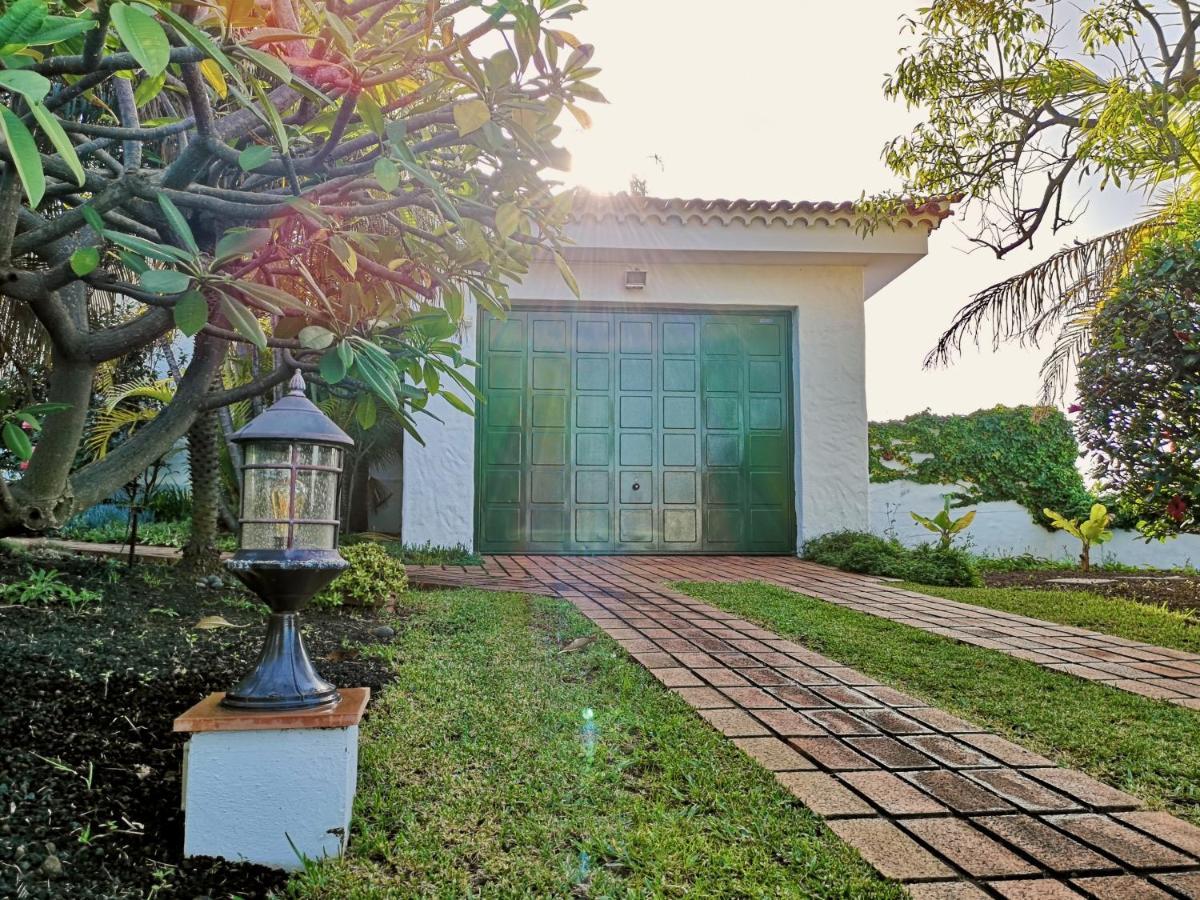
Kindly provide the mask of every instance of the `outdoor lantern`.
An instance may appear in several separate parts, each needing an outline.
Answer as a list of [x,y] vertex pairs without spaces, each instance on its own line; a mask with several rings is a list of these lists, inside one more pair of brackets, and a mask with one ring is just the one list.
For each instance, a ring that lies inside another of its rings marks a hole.
[[344,452],[354,441],[305,397],[305,383],[298,369],[290,381],[288,394],[237,432],[231,439],[242,447],[242,496],[239,549],[225,566],[272,609],[265,641],[256,668],[227,693],[221,704],[238,709],[291,710],[324,706],[341,700],[336,688],[318,675],[305,651],[298,626],[298,611],[348,565],[337,551],[339,486]]

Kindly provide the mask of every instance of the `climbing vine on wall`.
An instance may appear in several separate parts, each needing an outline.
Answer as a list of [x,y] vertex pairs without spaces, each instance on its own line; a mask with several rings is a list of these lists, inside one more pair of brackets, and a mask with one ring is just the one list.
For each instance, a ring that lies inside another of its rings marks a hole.
[[926,484],[945,484],[953,490],[956,506],[992,501],[1015,501],[1028,508],[1037,524],[1047,525],[1041,510],[1048,507],[1069,516],[1086,515],[1093,500],[1075,464],[1079,450],[1069,422],[1060,411],[1045,407],[997,407],[963,415],[940,416],[926,410],[901,420],[869,423],[870,481],[878,483],[905,480]]

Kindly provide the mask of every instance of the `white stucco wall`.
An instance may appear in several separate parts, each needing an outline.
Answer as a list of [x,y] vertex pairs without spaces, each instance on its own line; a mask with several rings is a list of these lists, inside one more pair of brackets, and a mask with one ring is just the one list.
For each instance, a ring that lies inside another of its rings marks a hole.
[[[474,543],[475,418],[455,409],[442,398],[436,398],[427,408],[435,417],[419,415],[417,425],[425,446],[406,435],[404,446],[401,537],[404,542],[419,545],[427,543],[446,546],[461,544],[472,548]],[[475,357],[477,311],[474,301],[467,301],[463,328],[457,338],[468,357]],[[477,369],[466,366],[461,373],[474,384]],[[455,386],[455,393],[463,393]]]
[[[1053,560],[1075,560],[1079,551],[1078,541],[1059,531],[1051,532],[1034,523],[1029,511],[1014,501],[979,503],[974,522],[958,542],[975,553],[988,556],[1008,556],[1026,554]],[[909,546],[933,540],[934,536],[911,519],[911,510],[930,517],[941,508],[943,495],[954,490],[953,485],[932,485],[901,481],[869,484],[870,530],[878,534],[896,537]],[[1112,541],[1092,550],[1093,562],[1111,561],[1128,565],[1170,568],[1200,565],[1200,535],[1186,535],[1164,542],[1147,543],[1137,532],[1117,530]],[[953,513],[957,518],[965,509]]]
[[[830,530],[866,527],[868,519],[864,328],[864,265],[769,265],[722,261],[720,254],[692,254],[688,260],[638,262],[648,272],[646,289],[632,292],[622,287],[628,262],[573,260],[572,265],[584,299],[576,301],[552,264],[536,264],[521,285],[512,289],[513,304],[570,303],[585,309],[590,302],[702,308],[762,307],[791,311],[794,319],[793,375],[796,429],[796,490],[798,543]],[[411,543],[474,544],[474,420],[441,402],[430,407],[444,422],[423,418],[420,428],[425,448],[410,440],[405,444],[403,540]],[[475,351],[477,311],[471,308],[461,342],[470,354]]]

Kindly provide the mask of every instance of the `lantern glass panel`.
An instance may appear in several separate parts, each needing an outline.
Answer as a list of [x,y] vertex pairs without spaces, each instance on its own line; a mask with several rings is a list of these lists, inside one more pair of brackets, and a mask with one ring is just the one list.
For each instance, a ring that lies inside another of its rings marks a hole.
[[279,465],[290,466],[291,444],[284,442],[265,442],[261,443],[251,443],[246,446],[244,463],[248,465]]
[[336,519],[336,508],[338,477],[336,472],[316,470],[299,470],[297,474],[295,518],[311,520],[328,520],[330,524],[302,523],[295,526],[293,538],[293,547],[303,549],[334,549],[335,527],[331,521]]
[[242,525],[241,547],[248,549],[283,549],[287,547],[291,473],[290,468],[247,468],[244,473],[243,496],[243,518],[249,520],[276,520],[271,522],[259,522],[249,521]]

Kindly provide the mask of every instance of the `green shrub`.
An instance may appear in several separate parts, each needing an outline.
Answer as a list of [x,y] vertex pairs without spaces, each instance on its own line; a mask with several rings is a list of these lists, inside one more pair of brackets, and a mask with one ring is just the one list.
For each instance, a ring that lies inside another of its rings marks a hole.
[[371,542],[360,542],[341,547],[340,552],[351,566],[314,599],[315,605],[328,608],[350,605],[368,607],[378,607],[384,605],[391,596],[403,592],[408,584],[404,565],[393,557],[379,544]]
[[952,586],[978,586],[981,582],[971,557],[964,550],[928,545],[923,545],[910,549],[898,542],[867,533],[844,531],[824,535],[806,543],[803,549],[804,559],[848,571],[884,577],[892,577],[925,584]]

